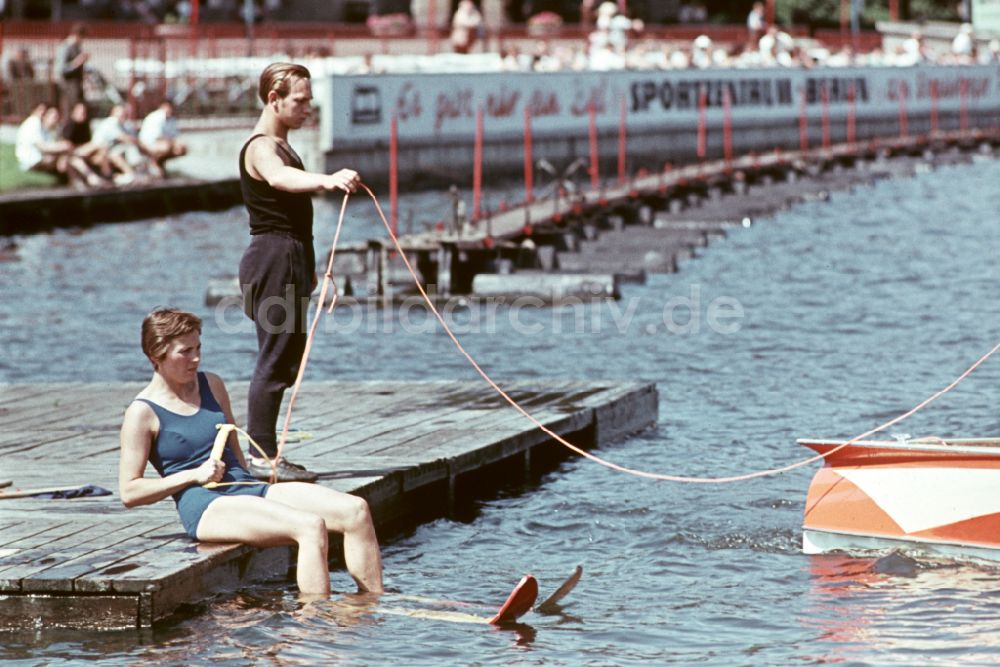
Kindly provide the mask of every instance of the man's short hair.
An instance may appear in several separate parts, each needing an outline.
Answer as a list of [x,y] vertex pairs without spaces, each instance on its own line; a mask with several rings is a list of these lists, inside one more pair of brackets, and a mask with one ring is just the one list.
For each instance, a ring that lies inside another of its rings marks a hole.
[[258,94],[262,102],[266,104],[268,95],[272,90],[276,92],[280,98],[284,98],[290,93],[293,82],[298,79],[311,79],[310,71],[304,66],[293,63],[276,62],[270,65],[262,72],[259,82]]

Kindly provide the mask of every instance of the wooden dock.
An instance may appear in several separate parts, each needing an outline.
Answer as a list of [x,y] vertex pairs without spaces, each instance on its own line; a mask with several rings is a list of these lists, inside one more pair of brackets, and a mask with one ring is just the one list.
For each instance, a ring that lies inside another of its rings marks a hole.
[[[70,499],[0,498],[0,629],[53,627],[120,628],[146,627],[166,617],[184,603],[196,602],[215,592],[267,578],[287,579],[292,561],[289,548],[255,549],[238,545],[201,545],[186,538],[171,500],[127,511],[117,494],[118,431],[124,409],[143,385],[75,384],[0,385],[0,480],[13,480],[6,492],[95,484],[114,492],[111,496]],[[322,475],[318,483],[367,498],[383,541],[394,532],[459,509],[465,500],[506,484],[522,482],[550,469],[570,453],[506,404],[487,385],[464,382],[364,383],[306,382],[297,402],[294,426],[300,436],[286,445],[287,456]],[[540,381],[511,383],[504,389],[547,427],[583,448],[603,446],[657,422],[657,390],[649,383]],[[234,407],[245,406],[246,382],[230,386]]]

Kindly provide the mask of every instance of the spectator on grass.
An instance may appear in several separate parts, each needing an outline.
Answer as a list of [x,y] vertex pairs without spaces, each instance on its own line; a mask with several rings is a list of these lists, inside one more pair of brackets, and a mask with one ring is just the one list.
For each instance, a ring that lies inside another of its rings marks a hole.
[[99,165],[103,173],[114,173],[115,184],[126,185],[133,182],[139,175],[135,166],[146,166],[150,161],[143,159],[148,157],[148,153],[137,138],[132,118],[133,112],[130,104],[112,106],[110,115],[99,123],[94,131],[92,140],[101,150],[102,161]]
[[78,102],[71,109],[69,118],[64,123],[60,132],[61,138],[68,141],[76,148],[80,147],[91,142],[92,134],[89,120],[91,120],[88,107],[84,102]]
[[60,113],[57,107],[40,103],[18,128],[15,143],[15,154],[21,170],[25,172],[34,171],[53,174],[68,181],[75,186],[78,185],[96,187],[102,185],[102,181],[93,171],[82,158],[74,154],[72,144],[59,136]]
[[149,113],[143,121],[138,135],[138,139],[150,158],[156,165],[161,174],[165,173],[164,165],[167,160],[185,155],[187,151],[186,144],[179,140],[179,132],[173,103],[169,100],[164,100],[156,109]]

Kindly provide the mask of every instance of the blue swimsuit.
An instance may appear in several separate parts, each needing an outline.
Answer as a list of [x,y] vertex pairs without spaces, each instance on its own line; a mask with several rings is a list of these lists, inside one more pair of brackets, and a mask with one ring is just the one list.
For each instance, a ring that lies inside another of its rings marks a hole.
[[[138,398],[153,409],[159,421],[159,431],[150,453],[149,460],[160,475],[165,476],[184,470],[195,469],[209,458],[218,431],[216,425],[226,423],[225,415],[213,395],[206,376],[200,371],[197,375],[201,404],[198,412],[190,416],[180,415],[146,399]],[[181,520],[186,531],[192,538],[197,539],[197,528],[202,515],[211,502],[225,495],[251,495],[265,497],[270,485],[264,483],[223,486],[210,490],[196,484],[184,488],[173,495]],[[246,469],[241,466],[228,445],[224,451],[222,459],[227,467],[221,482],[257,482]]]

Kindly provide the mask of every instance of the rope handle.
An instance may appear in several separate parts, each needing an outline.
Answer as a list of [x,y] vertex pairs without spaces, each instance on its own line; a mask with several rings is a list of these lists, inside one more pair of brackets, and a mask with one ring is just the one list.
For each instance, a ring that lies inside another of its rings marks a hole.
[[[210,455],[211,460],[221,461],[226,446],[230,435],[235,432],[244,435],[250,443],[256,449],[272,468],[272,480],[276,475],[278,457],[272,460],[247,432],[233,424],[227,423],[216,424],[217,432]],[[248,485],[265,484],[261,481],[245,482],[208,482],[201,486],[205,488],[212,489],[224,486],[239,485]]]

